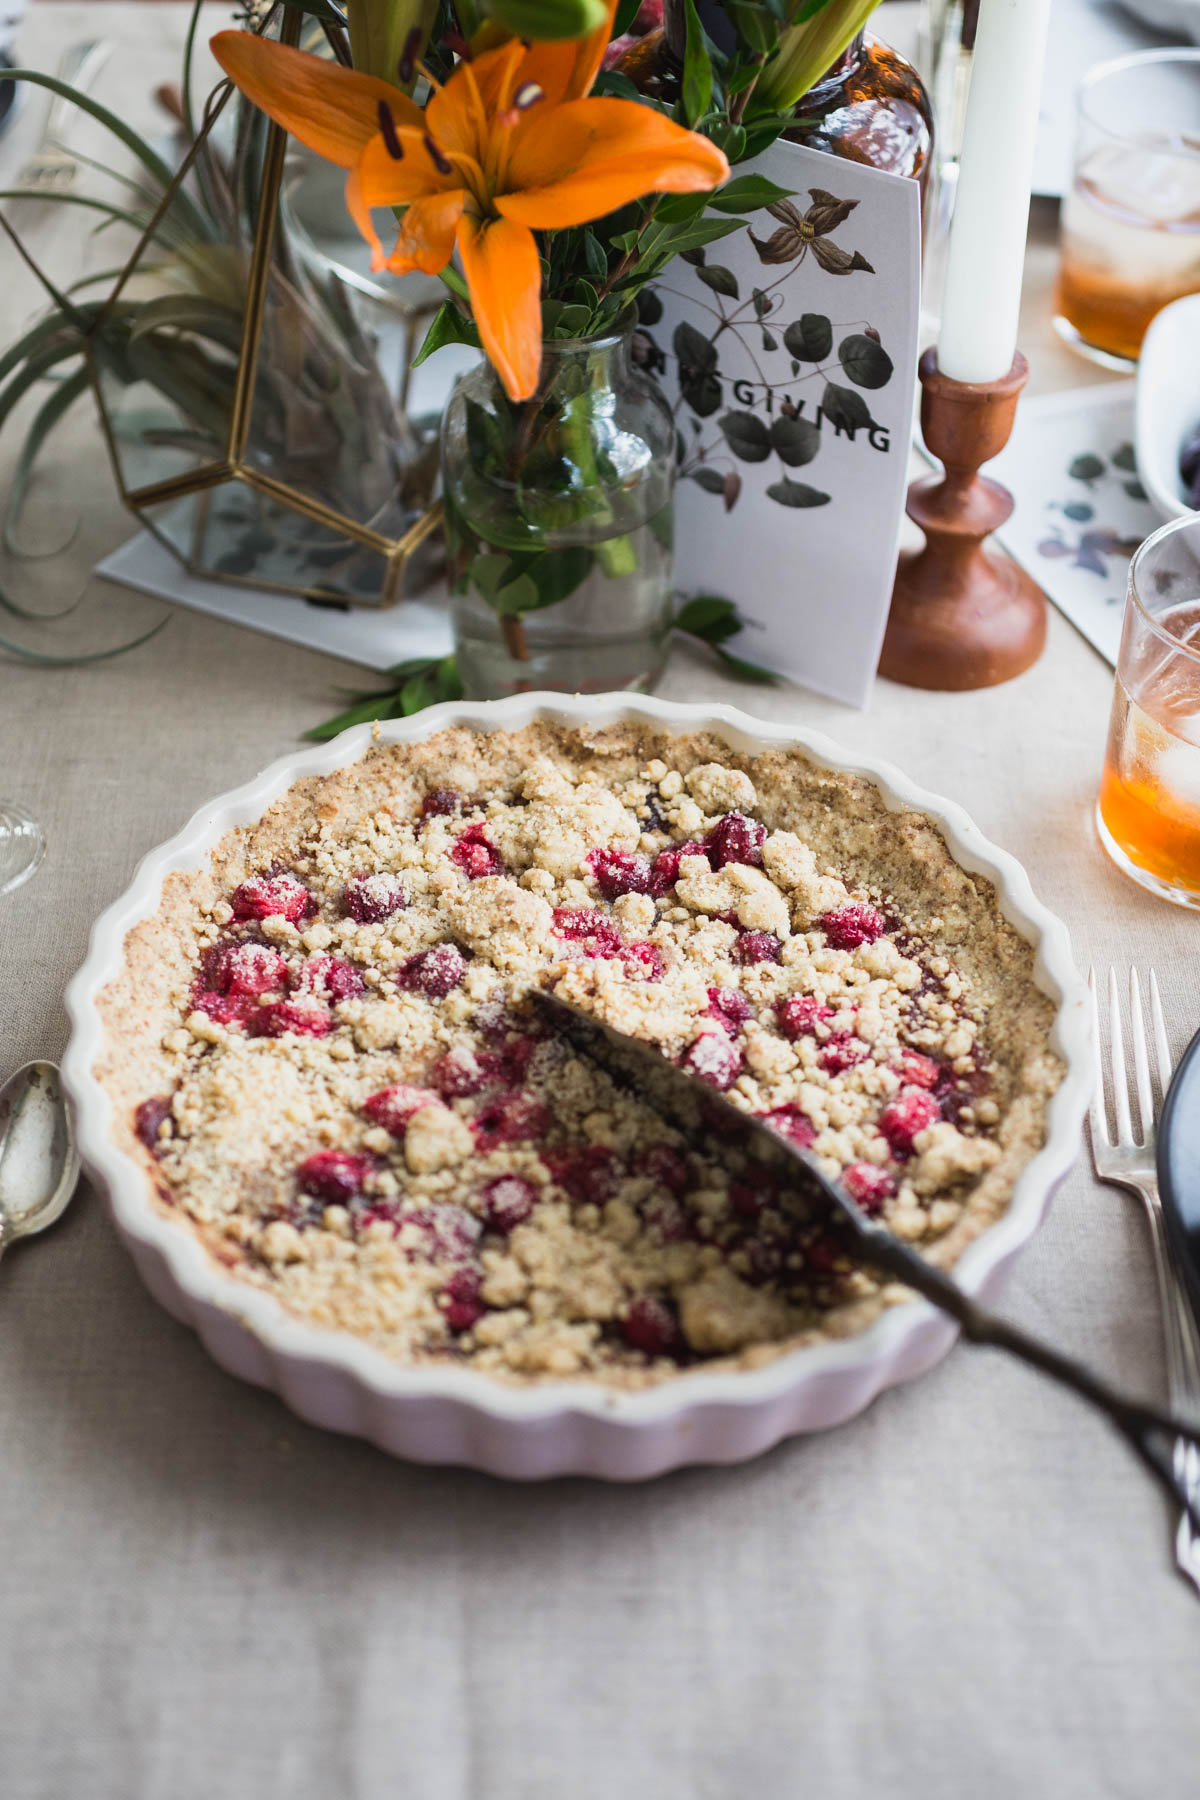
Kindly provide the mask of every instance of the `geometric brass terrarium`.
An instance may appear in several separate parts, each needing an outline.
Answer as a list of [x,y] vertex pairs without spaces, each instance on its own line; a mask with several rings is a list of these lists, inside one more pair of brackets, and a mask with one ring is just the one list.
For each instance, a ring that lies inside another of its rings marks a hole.
[[[220,140],[213,131],[235,90],[225,81],[212,94],[189,150],[85,337],[84,350],[114,471],[125,505],[194,573],[343,606],[389,606],[430,560],[416,554],[440,524],[440,507],[431,503],[437,447],[418,432],[404,410],[404,380],[420,328],[438,301],[413,304],[377,291],[371,303],[312,260],[280,224],[288,135],[236,96],[233,131]],[[302,15],[285,7],[279,33],[284,42],[297,42]],[[383,366],[405,373],[388,385]]]

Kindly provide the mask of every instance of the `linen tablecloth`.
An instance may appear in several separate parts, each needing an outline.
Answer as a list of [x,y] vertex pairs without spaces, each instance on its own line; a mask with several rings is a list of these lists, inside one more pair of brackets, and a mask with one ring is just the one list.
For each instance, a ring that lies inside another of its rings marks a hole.
[[[1172,1570],[1167,1509],[1124,1447],[1072,1399],[990,1353],[958,1348],[928,1378],[884,1396],[859,1420],[736,1469],[696,1469],[628,1490],[573,1479],[524,1489],[470,1473],[410,1467],[294,1421],[277,1399],[230,1379],[150,1300],[86,1184],[62,1224],[0,1265],[0,1787],[5,1800],[608,1800],[616,1793],[679,1800],[780,1796],[901,1800],[1186,1800],[1200,1788],[1200,1600]],[[150,644],[113,663],[55,672],[0,660],[0,790],[32,807],[47,828],[50,851],[37,878],[0,904],[0,1063],[61,1052],[63,984],[82,959],[92,918],[126,887],[136,861],[201,803],[289,748],[359,675],[332,661],[180,611]],[[732,699],[771,719],[822,727],[854,750],[882,753],[956,801],[1027,866],[1037,893],[1069,922],[1079,963],[1156,965],[1177,1050],[1200,1019],[1198,920],[1140,895],[1099,854],[1091,821],[1112,673],[1053,612],[1045,657],[1021,680],[980,694],[926,695],[881,682],[862,715],[790,688],[747,690],[680,649],[661,690],[670,697]],[[1081,1159],[1010,1285],[1009,1313],[1147,1395],[1162,1395],[1164,1372],[1147,1241],[1134,1203],[1094,1182]],[[40,3],[25,32],[28,57],[46,67],[83,30],[119,40],[102,91],[139,125],[152,123],[151,86],[174,72],[186,9]],[[82,506],[61,599],[130,528],[110,495],[95,422],[82,406],[37,500],[41,530]],[[1025,344],[1041,387],[1095,378],[1056,352],[1045,323],[1049,236],[1032,244]],[[91,585],[78,638],[99,645],[159,616],[153,604]],[[53,227],[24,213],[59,270],[103,266],[64,216]],[[0,341],[36,306],[36,291],[4,249]],[[34,102],[0,153],[4,186],[41,119]],[[45,580],[8,560],[0,585]]]

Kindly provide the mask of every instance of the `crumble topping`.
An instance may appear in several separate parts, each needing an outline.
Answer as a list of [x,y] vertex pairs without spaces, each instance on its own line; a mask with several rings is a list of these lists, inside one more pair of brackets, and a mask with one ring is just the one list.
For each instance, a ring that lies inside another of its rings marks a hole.
[[517,733],[444,732],[417,746],[378,747],[354,767],[296,785],[256,825],[227,834],[203,871],[168,878],[158,915],[129,933],[125,972],[101,997],[109,1044],[98,1072],[116,1101],[118,1140],[147,1166],[160,1198],[227,1268],[311,1323],[353,1332],[409,1363],[456,1359],[512,1381],[569,1376],[639,1386],[703,1365],[755,1364],[797,1344],[855,1332],[908,1293],[856,1264],[838,1222],[780,1188],[778,1175],[744,1158],[717,1160],[538,1024],[527,994],[541,984],[650,1044],[814,1154],[865,1208],[944,1267],[1005,1208],[1017,1173],[1043,1140],[1045,1104],[1062,1073],[1046,1042],[1054,1008],[1033,984],[1032,951],[1001,918],[988,884],[960,869],[923,815],[888,812],[871,783],[818,768],[797,750],[743,756],[706,733],[676,737],[627,724],[594,732],[541,724]]

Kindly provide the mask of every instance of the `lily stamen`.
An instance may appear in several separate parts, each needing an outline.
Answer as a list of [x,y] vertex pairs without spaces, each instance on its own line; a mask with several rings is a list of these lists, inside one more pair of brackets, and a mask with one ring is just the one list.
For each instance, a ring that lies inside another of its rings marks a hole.
[[545,91],[537,82],[527,81],[518,86],[513,97],[513,105],[520,112],[524,112],[537,103],[545,99]]
[[424,144],[435,167],[441,176],[450,176],[453,172],[453,164],[441,150],[431,135],[427,132],[424,137]]
[[423,34],[419,27],[415,27],[408,32],[398,66],[398,77],[401,85],[407,87],[412,84],[416,71],[417,59],[423,39]]
[[378,120],[381,134],[389,156],[396,161],[403,160],[404,152],[390,107],[387,101],[381,99],[378,104]]

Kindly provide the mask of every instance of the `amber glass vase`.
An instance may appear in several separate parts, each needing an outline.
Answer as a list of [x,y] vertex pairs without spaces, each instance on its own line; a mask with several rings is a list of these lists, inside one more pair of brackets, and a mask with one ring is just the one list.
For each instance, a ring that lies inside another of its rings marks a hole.
[[839,59],[796,105],[797,124],[785,133],[787,140],[848,160],[918,180],[924,201],[933,164],[933,117],[929,96],[915,67],[887,44],[866,31],[860,33]]

